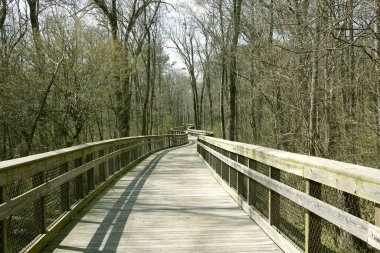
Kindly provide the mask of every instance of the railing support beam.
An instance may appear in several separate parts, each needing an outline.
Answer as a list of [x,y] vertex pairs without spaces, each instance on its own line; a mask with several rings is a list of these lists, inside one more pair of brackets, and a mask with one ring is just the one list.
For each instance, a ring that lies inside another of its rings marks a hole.
[[[279,220],[278,219],[280,207],[280,196],[276,193],[271,190],[269,190],[268,203],[269,204],[268,211],[268,216],[269,224],[273,226],[278,227]],[[269,167],[269,177],[278,181],[280,181],[280,172],[277,168]]]
[[[379,227],[380,227],[380,203],[375,203],[375,225]],[[376,249],[374,249],[373,252],[376,253],[380,253],[380,250]]]
[[[308,210],[305,210],[305,253],[311,253],[316,251],[312,249],[317,249],[321,248],[321,232],[322,234],[321,227],[321,218]],[[318,199],[322,198],[321,197],[321,184],[307,179],[305,181],[306,190],[306,194],[307,194]]]

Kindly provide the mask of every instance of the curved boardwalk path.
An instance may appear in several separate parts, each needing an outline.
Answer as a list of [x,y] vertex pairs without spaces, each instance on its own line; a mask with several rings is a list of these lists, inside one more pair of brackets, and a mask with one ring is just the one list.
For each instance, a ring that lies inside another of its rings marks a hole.
[[81,212],[61,233],[56,240],[47,247],[45,252],[163,252],[167,253],[174,252],[282,252],[275,244],[244,212],[216,181],[203,162],[196,153],[195,139],[191,139],[191,145],[159,152],[146,159],[135,168],[125,175]]

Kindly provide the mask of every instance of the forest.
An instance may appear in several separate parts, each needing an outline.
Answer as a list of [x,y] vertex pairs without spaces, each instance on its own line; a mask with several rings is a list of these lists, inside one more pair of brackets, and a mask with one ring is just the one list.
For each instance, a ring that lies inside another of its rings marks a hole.
[[[171,127],[193,122],[197,128],[213,131],[216,137],[380,168],[380,0],[207,0],[185,1],[141,0],[0,0],[0,161],[98,140],[131,136],[168,133]],[[172,59],[174,52],[177,56],[177,63]]]

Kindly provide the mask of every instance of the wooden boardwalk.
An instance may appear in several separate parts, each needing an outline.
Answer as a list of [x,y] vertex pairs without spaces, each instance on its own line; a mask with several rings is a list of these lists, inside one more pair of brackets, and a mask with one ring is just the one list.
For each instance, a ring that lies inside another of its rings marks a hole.
[[134,169],[125,175],[81,212],[76,219],[72,221],[46,249],[45,252],[213,252],[282,252],[277,246],[241,209],[212,176],[202,160],[197,155],[193,139],[192,144],[184,147],[159,152],[145,160]]

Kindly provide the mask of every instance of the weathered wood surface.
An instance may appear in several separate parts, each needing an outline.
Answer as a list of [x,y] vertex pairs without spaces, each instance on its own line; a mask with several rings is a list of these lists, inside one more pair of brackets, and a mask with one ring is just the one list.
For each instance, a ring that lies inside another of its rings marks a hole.
[[380,248],[380,229],[368,222],[346,212],[324,202],[284,184],[270,178],[226,157],[201,143],[197,144],[215,156],[226,164],[270,189],[289,199],[298,205],[303,207],[330,222],[343,229],[353,235],[366,242],[370,245],[376,248]]
[[201,130],[189,129],[187,129],[187,133],[190,135],[195,136],[213,136],[214,134],[213,132]]
[[341,190],[362,198],[372,201],[376,203],[380,203],[380,170],[378,169],[361,166],[322,158],[303,155],[253,145],[225,140],[211,137],[199,136],[199,139],[230,152],[249,158],[275,168],[318,182],[336,189]]
[[58,237],[55,241],[46,248],[45,252],[96,252],[100,251],[109,252],[282,252],[274,242],[242,211],[238,205],[223,189],[212,176],[196,153],[195,145],[174,149],[169,152],[163,151],[151,156],[130,172],[123,177],[111,188],[81,212],[77,219],[73,220]]

